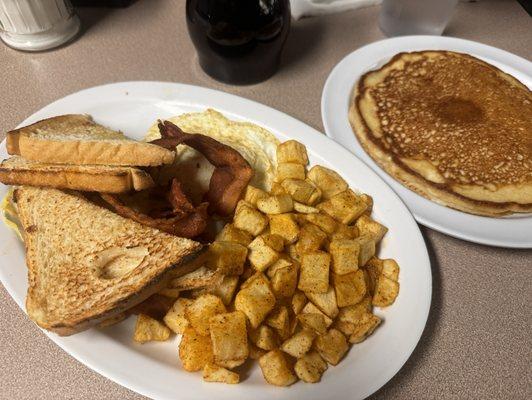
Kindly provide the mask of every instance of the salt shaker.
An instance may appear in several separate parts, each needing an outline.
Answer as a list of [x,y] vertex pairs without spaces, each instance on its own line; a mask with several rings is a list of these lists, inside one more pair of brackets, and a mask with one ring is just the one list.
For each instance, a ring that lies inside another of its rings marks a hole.
[[80,21],[69,0],[0,0],[0,37],[7,45],[16,49],[28,51],[40,51],[50,49],[61,45],[74,37],[80,31]]

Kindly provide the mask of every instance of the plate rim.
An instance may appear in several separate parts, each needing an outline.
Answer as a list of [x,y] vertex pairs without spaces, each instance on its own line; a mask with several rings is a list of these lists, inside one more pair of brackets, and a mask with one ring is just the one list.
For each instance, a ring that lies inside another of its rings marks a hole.
[[[254,118],[261,113],[277,115],[281,121],[272,124],[299,127],[304,130],[310,132],[320,140],[327,143],[337,152],[342,152],[348,157],[354,158],[363,164],[360,159],[337,143],[307,124],[276,109],[239,96],[208,88],[192,85],[173,82],[153,81],[127,81],[105,84],[83,89],[58,99],[46,105],[33,113],[17,126],[23,126],[29,122],[39,119],[51,109],[78,96],[102,90],[111,89],[129,88],[137,86],[171,86],[180,90],[193,91],[205,96],[218,96],[238,104],[226,107],[237,115],[242,115],[236,110],[239,104],[255,108],[256,114],[248,120],[261,124],[259,118]],[[404,215],[408,218],[405,222],[413,228],[417,239],[421,245],[419,257],[424,269],[426,281],[425,280],[426,297],[421,318],[420,329],[415,335],[411,335],[413,339],[407,351],[404,352],[403,357],[386,377],[377,383],[371,383],[363,397],[373,394],[393,378],[402,368],[417,346],[426,327],[432,300],[432,270],[428,249],[423,236],[411,213],[402,200],[390,187],[386,182],[373,171],[368,170],[383,189],[396,198],[397,205],[401,208]],[[153,391],[123,374],[117,373],[110,368],[104,366],[95,359],[87,359],[81,352],[74,350],[58,336],[54,334],[41,329],[49,338],[63,350],[80,362],[103,376],[129,389],[146,396],[154,398],[168,398],[163,392]],[[6,284],[4,277],[4,271],[0,268],[0,279],[11,297],[25,314],[24,301],[15,295],[14,288]],[[0,148],[5,149],[5,139],[0,143]],[[207,107],[208,101],[200,103],[203,107]],[[221,109],[222,114],[227,110]],[[219,109],[216,105],[211,107]],[[184,98],[181,102],[187,102]],[[233,393],[239,394],[239,390]],[[268,126],[266,122],[262,125]]]
[[[340,133],[336,133],[332,121],[333,117],[329,115],[328,108],[333,100],[333,84],[343,76],[343,69],[353,63],[356,55],[373,48],[377,49],[387,45],[397,45],[395,53],[406,51],[417,51],[421,41],[428,49],[432,48],[463,52],[467,51],[462,49],[457,50],[452,47],[464,46],[478,49],[484,57],[488,58],[517,70],[532,80],[532,63],[521,57],[502,49],[469,40],[453,37],[421,35],[410,35],[383,39],[360,47],[346,55],[335,65],[329,74],[323,87],[320,104],[322,121],[326,135],[336,141],[359,157],[363,154],[367,156],[369,160],[361,159],[364,163],[378,174],[396,193],[408,207],[417,222],[425,226],[452,237],[474,243],[495,247],[523,249],[532,249],[532,239],[523,238],[511,241],[495,237],[482,237],[447,226],[433,219],[420,215],[417,208],[411,204],[404,196],[406,194],[423,199],[424,207],[443,210],[450,215],[459,215],[463,218],[473,218],[477,221],[484,220],[495,221],[495,218],[480,216],[469,214],[443,206],[423,197],[402,185],[379,166],[364,152],[354,134],[352,143],[343,140]],[[532,214],[520,216],[518,218],[532,218]],[[347,118],[347,109],[340,112]],[[499,59],[502,53],[504,60]],[[351,96],[352,87],[348,91]],[[511,63],[505,60],[511,59]],[[356,151],[352,149],[356,145]]]

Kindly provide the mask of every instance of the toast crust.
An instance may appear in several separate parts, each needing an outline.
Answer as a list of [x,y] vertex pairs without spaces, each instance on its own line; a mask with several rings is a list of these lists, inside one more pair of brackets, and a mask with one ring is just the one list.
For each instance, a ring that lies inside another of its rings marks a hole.
[[29,160],[57,164],[102,165],[135,166],[156,166],[172,163],[175,156],[174,152],[152,144],[130,140],[119,132],[113,131],[95,123],[90,116],[70,114],[44,119],[28,126],[13,130],[7,133],[6,142],[7,152],[12,155],[19,155]]

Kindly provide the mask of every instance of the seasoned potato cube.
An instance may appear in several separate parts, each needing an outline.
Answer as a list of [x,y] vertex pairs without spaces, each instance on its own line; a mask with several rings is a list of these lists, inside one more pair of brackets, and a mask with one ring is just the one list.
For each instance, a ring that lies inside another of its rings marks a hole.
[[348,225],[365,212],[367,206],[360,197],[355,194],[352,190],[348,189],[331,197],[331,198],[317,205],[317,208],[321,210],[340,222]]
[[370,313],[364,315],[361,321],[358,325],[355,325],[355,328],[349,338],[349,342],[353,344],[359,343],[363,341],[372,334],[374,330],[378,327],[381,322],[380,318]]
[[250,243],[249,248],[249,253],[248,258],[251,265],[258,271],[263,271],[273,264],[278,260],[279,256],[278,252],[267,246],[263,237],[259,236]]
[[381,274],[390,279],[396,281],[398,281],[399,277],[399,266],[395,260],[391,259],[385,259],[383,260],[382,261],[382,265]]
[[328,327],[332,324],[333,320],[327,316],[327,315],[311,302],[307,302],[307,303],[304,307],[301,312],[301,314],[313,313],[317,313],[323,315],[327,326]]
[[295,362],[294,369],[297,376],[303,381],[309,383],[315,383],[320,381],[322,375],[328,368],[327,364],[317,352],[313,351],[306,354]]
[[279,334],[282,338],[287,336],[289,327],[289,316],[288,309],[284,306],[280,306],[270,314],[266,320],[266,324],[275,329]]
[[375,255],[376,251],[376,246],[375,242],[372,237],[368,236],[369,235],[366,235],[353,239],[360,244],[359,261],[359,267],[365,266],[368,261]]
[[211,268],[224,275],[240,275],[242,274],[248,251],[247,247],[234,242],[225,242],[217,241],[212,243],[209,248],[210,255],[209,258],[209,263]]
[[307,299],[306,295],[302,292],[300,291],[296,291],[293,296],[291,302],[292,310],[295,315],[298,315],[303,309],[307,303]]
[[[272,278],[271,279],[271,283],[273,291],[278,298],[287,298],[291,297],[294,293],[296,289],[298,282],[298,269],[296,265],[291,262],[289,265],[283,268],[276,268]],[[274,264],[270,269],[274,268],[276,264]]]
[[296,249],[300,255],[310,252],[317,251],[323,246],[327,239],[327,234],[315,225],[310,223],[306,223],[300,230],[299,239],[296,245]]
[[330,286],[326,293],[317,293],[307,292],[306,295],[311,302],[315,305],[323,312],[331,318],[335,318],[338,314],[339,311],[337,303],[336,296],[334,288]]
[[399,292],[399,282],[392,280],[385,276],[381,274],[378,278],[376,282],[375,291],[372,302],[375,306],[384,307],[391,305],[395,300]]
[[259,362],[264,378],[269,383],[278,386],[288,386],[296,382],[297,378],[293,372],[290,364],[283,352],[278,349],[276,349],[267,353],[260,358]]
[[184,332],[179,347],[179,356],[186,371],[192,372],[202,370],[206,364],[213,361],[212,345],[210,336],[204,336],[199,334],[191,327],[187,327]]
[[300,276],[298,286],[299,289],[305,292],[326,293],[329,285],[329,275],[330,255],[327,253],[318,251],[305,254],[302,256]]
[[203,377],[204,381],[209,382],[214,382],[231,384],[235,384],[239,383],[239,374],[219,366],[213,363],[207,363],[203,369]]
[[306,179],[306,182],[310,183],[314,188],[316,190],[314,190],[306,203],[308,205],[314,205],[321,201],[322,199],[322,191],[316,186],[308,179]]
[[286,163],[288,162],[301,164],[305,167],[308,163],[308,157],[307,153],[306,148],[303,144],[294,140],[291,140],[284,142],[277,146],[277,163]]
[[277,167],[276,178],[277,182],[281,182],[286,179],[305,179],[306,172],[305,170],[305,166],[301,164],[288,162],[286,163],[279,163]]
[[316,335],[314,331],[308,330],[302,330],[283,342],[281,346],[281,350],[282,350],[290,355],[295,358],[300,358],[310,350],[313,342]]
[[297,202],[294,202],[293,205],[294,210],[299,213],[306,214],[312,214],[319,213],[319,211],[317,208]]
[[268,233],[260,235],[260,236],[264,241],[265,244],[273,249],[278,252],[282,252],[284,248],[284,238],[279,235],[275,234]]
[[238,286],[239,276],[224,276],[221,281],[213,285],[208,289],[208,293],[210,293],[220,298],[224,304],[224,305],[228,306],[231,302],[233,298],[235,291]]
[[339,307],[343,307],[359,303],[365,296],[367,292],[366,284],[365,271],[363,270],[356,270],[358,271],[343,275],[333,274],[332,278],[333,284],[336,294],[337,303]]
[[338,223],[331,217],[326,214],[320,213],[318,214],[307,214],[305,217],[307,221],[317,226],[322,230],[331,236],[337,229]]
[[246,323],[245,315],[239,311],[227,313],[217,315],[210,318],[210,331],[214,361],[219,365],[228,368],[233,368],[244,363],[248,356],[248,347]]
[[325,334],[327,330],[327,325],[324,314],[316,313],[306,313],[297,315],[297,319],[305,329],[312,330],[319,334]]
[[242,245],[247,247],[253,238],[250,233],[243,230],[237,228],[232,224],[226,224],[216,238],[217,241],[234,242]]
[[290,244],[287,249],[289,257],[299,263],[301,262],[301,256],[295,244]]
[[317,165],[312,167],[308,173],[308,177],[322,192],[324,199],[328,199],[335,195],[344,191],[348,189],[348,185],[344,179],[336,172],[323,166]]
[[359,242],[355,240],[343,239],[345,240],[340,240],[332,241],[329,246],[329,251],[332,258],[332,268],[335,273],[341,275],[357,271],[359,267],[359,258],[361,246]]
[[193,299],[182,298],[178,298],[172,307],[164,317],[164,322],[171,330],[177,334],[182,334],[189,323],[186,317],[185,310],[189,305],[193,303]]
[[270,287],[270,284],[267,278],[261,273],[257,273],[247,281],[245,286],[241,286],[241,290],[237,294],[235,300],[235,309],[244,312],[249,320],[252,327],[257,328],[268,314],[275,306],[275,297]]
[[171,298],[176,299],[179,297],[180,291],[179,289],[171,288],[166,288],[161,290],[157,293],[163,296]]
[[245,204],[243,204],[236,212],[234,218],[234,226],[247,232],[254,236],[258,235],[267,227],[268,223],[268,218],[263,214],[259,211]]
[[354,239],[358,237],[359,235],[359,231],[357,227],[355,226],[348,226],[344,224],[338,224],[338,227],[336,231],[332,234],[330,238],[331,242],[335,241],[344,240]]
[[366,209],[365,214],[370,215],[371,215],[372,210],[373,206],[373,198],[369,195],[364,193],[360,195],[360,196],[362,200],[366,205]]
[[260,199],[265,198],[269,196],[268,193],[261,189],[255,187],[251,185],[248,185],[245,192],[244,196],[244,200],[253,205],[253,206],[257,206],[257,201]]
[[290,212],[293,210],[293,201],[290,195],[286,194],[282,194],[280,195],[275,195],[260,199],[257,202],[257,208],[261,211],[266,214],[280,214]]
[[244,207],[248,207],[254,209],[255,209],[255,205],[243,199],[242,199],[240,200],[239,200],[235,208],[234,214],[236,215],[239,211],[240,209]]
[[293,265],[293,261],[290,259],[281,255],[281,258],[280,258],[272,265],[268,268],[267,273],[267,275],[271,280],[277,272],[281,270],[289,267]]
[[251,343],[249,343],[249,358],[253,360],[257,360],[265,354],[268,352],[264,350],[257,347]]
[[324,335],[318,336],[315,343],[316,347],[322,358],[326,360],[330,364],[337,365],[344,356],[348,350],[348,346],[347,341],[344,335],[339,331],[333,328]]
[[283,187],[280,182],[273,182],[271,186],[270,193],[270,195],[278,195],[287,194],[287,193]]
[[143,343],[151,341],[165,341],[170,338],[171,331],[168,327],[163,324],[155,319],[152,318],[142,313],[138,315],[135,327],[134,340],[139,343]]
[[375,221],[370,217],[366,215],[361,215],[357,220],[355,224],[359,231],[361,235],[367,235],[371,237],[376,242],[380,242],[386,233],[388,229],[383,225]]
[[270,233],[278,235],[282,237],[288,243],[295,243],[299,235],[299,228],[292,214],[288,213],[286,214],[270,215],[269,218]]
[[366,315],[371,313],[372,306],[371,301],[371,297],[367,296],[361,301],[357,304],[341,308],[337,320],[350,323],[357,325],[361,323]]
[[226,309],[221,299],[214,295],[210,294],[203,294],[196,299],[189,305],[185,308],[185,314],[192,327],[201,335],[209,335],[209,321],[212,316],[226,312]]
[[257,329],[250,331],[250,337],[251,341],[259,348],[268,351],[273,350],[279,346],[279,340],[277,335],[274,330],[270,327],[265,325],[260,325]]
[[285,179],[281,184],[285,191],[292,197],[294,201],[308,205],[314,204],[318,199],[321,194],[318,190],[314,184],[309,181],[300,179]]
[[344,334],[345,336],[349,338],[350,336],[355,330],[357,326],[355,324],[337,319],[337,320],[334,321],[332,326],[333,328],[338,330]]

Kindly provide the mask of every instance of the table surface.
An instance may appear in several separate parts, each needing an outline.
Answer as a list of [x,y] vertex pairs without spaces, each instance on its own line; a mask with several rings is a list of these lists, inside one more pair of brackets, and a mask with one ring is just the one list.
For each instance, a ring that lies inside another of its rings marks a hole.
[[[54,51],[32,54],[18,52],[0,44],[0,59],[2,103],[0,110],[0,132],[5,132],[48,103],[84,88],[117,81],[148,80],[183,82],[222,90],[261,102],[295,117],[321,131],[320,101],[323,85],[330,71],[345,55],[366,44],[384,38],[377,26],[378,7],[293,22],[280,71],[268,81],[257,85],[238,87],[221,84],[209,78],[199,69],[194,50],[188,38],[184,17],[184,1],[158,0],[142,0],[125,9],[80,9],[85,32],[76,41]],[[431,311],[424,334],[414,353],[399,373],[371,399],[505,399],[532,398],[531,366],[532,352],[530,303],[532,299],[531,275],[532,251],[493,248],[465,242],[422,227],[432,264],[433,294]],[[25,315],[0,284],[0,380],[1,384],[0,399],[60,399],[83,398],[138,399],[142,397],[104,378],[75,360],[48,339]],[[445,34],[477,41],[503,49],[528,59],[532,58],[532,20],[516,1],[481,0],[477,2],[460,2]]]

